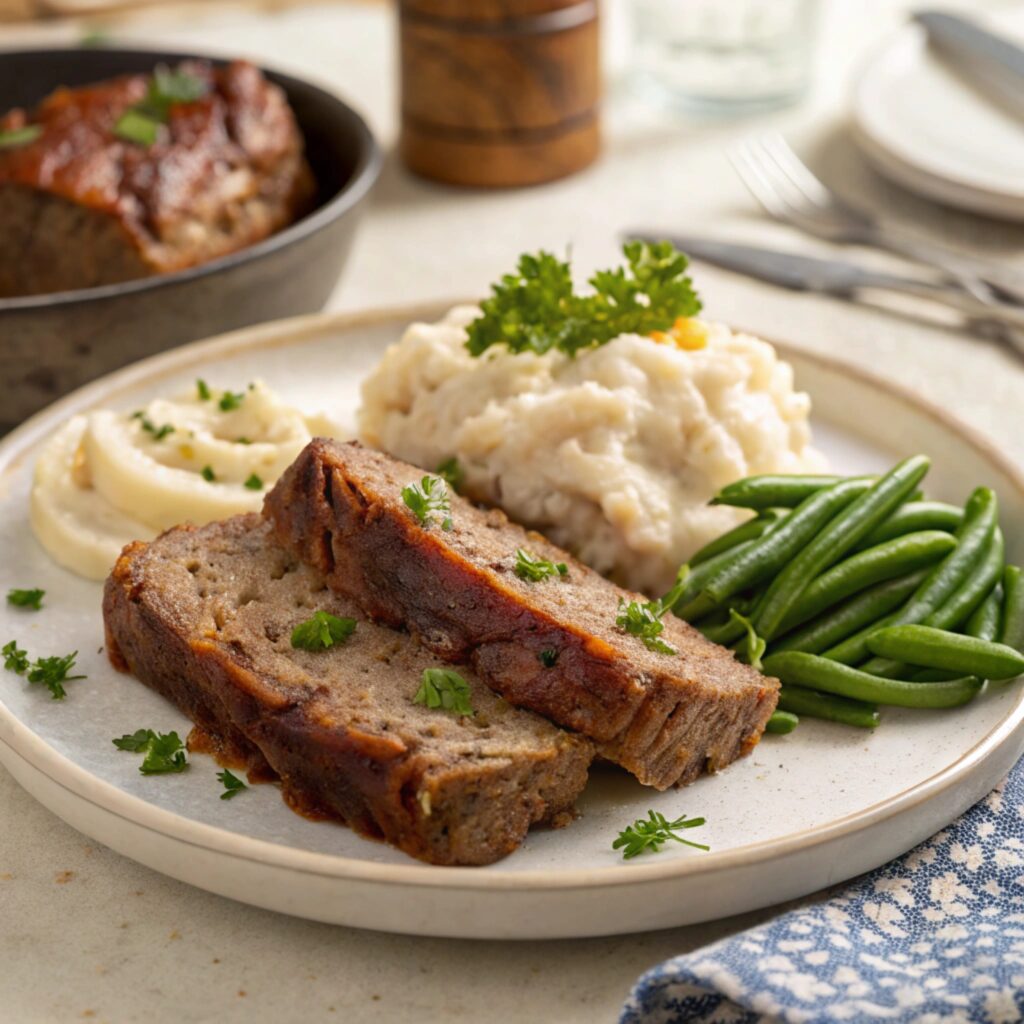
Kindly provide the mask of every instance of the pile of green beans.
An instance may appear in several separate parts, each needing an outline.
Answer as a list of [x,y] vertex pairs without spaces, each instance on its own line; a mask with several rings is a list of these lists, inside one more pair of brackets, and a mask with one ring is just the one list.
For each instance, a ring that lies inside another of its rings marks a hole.
[[972,700],[988,681],[1004,681],[1024,674],[1024,575],[1018,566],[1006,565],[1004,538],[998,524],[998,502],[992,490],[977,487],[963,507],[923,499],[919,487],[930,461],[920,454],[904,460],[879,477],[765,475],[746,478],[724,487],[711,502],[755,511],[755,516],[708,544],[681,569],[672,611],[782,683],[778,709],[768,725],[769,732],[790,733],[803,715],[865,728],[879,725],[879,705],[951,709]]

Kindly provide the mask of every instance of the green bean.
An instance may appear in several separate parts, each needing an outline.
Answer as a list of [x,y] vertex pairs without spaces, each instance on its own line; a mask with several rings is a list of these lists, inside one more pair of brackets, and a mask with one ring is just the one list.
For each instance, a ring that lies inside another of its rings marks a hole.
[[884,542],[905,534],[925,530],[940,530],[953,533],[958,529],[963,519],[963,508],[939,502],[923,501],[919,502],[908,502],[899,508],[854,549],[861,550]]
[[956,539],[949,534],[941,531],[923,531],[895,538],[855,554],[834,566],[809,584],[781,624],[778,632],[783,633],[805,622],[849,596],[879,582],[901,576],[937,562],[956,547]]
[[723,603],[734,594],[747,589],[778,572],[840,511],[865,492],[871,484],[870,478],[851,478],[813,493],[785,518],[748,547],[733,549],[737,556],[727,562],[704,583],[704,591],[713,603]]
[[[931,571],[902,609],[877,624],[877,629],[889,625],[920,623],[937,610],[964,582],[987,548],[996,524],[998,509],[995,493],[986,488],[978,488],[973,492],[966,505],[963,520],[957,532],[958,546]],[[869,657],[866,639],[869,629],[847,639],[837,647],[824,651],[823,657],[845,664],[858,664]]]
[[817,654],[834,647],[866,627],[873,628],[878,621],[904,604],[928,574],[926,569],[878,584],[852,597],[838,607],[828,611],[800,629],[784,636],[770,645],[771,652],[793,650]]
[[1003,588],[1004,592],[1001,630],[999,638],[1000,642],[1024,653],[1024,575],[1019,567],[1011,565],[1004,569]]
[[712,541],[703,547],[688,560],[691,568],[706,562],[710,558],[729,550],[745,541],[757,539],[784,514],[774,509],[767,509]]
[[[1003,574],[1004,544],[1001,530],[996,527],[981,558],[970,571],[966,579],[942,604],[923,620],[922,624],[944,630],[951,630],[963,624]],[[897,661],[876,657],[860,667],[865,671],[891,678],[899,678],[906,667]]]
[[985,599],[972,614],[964,626],[964,631],[968,636],[972,636],[987,640],[997,640],[1000,634],[1001,618],[1003,599],[1003,586],[998,582]]
[[981,560],[959,588],[926,619],[923,624],[941,629],[951,630],[963,625],[1003,576],[1005,549],[1002,531],[996,527]]
[[680,568],[677,578],[682,580],[683,586],[671,607],[675,614],[689,622],[693,622],[710,611],[715,609],[717,602],[699,599],[706,583],[718,572],[742,557],[760,541],[749,540],[716,554],[694,568],[688,563]]
[[824,658],[845,665],[858,665],[872,657],[866,643],[869,635],[873,632],[891,625],[896,624],[901,610],[897,610],[874,621],[868,623],[857,632],[850,635],[837,644],[818,653]]
[[764,659],[764,672],[779,678],[783,684],[809,687],[840,696],[874,703],[917,708],[946,708],[959,706],[968,702],[977,694],[982,684],[981,680],[972,676],[941,682],[919,683],[877,677],[846,665],[804,652],[789,651],[771,655]]
[[782,710],[776,710],[769,719],[765,727],[765,732],[776,734],[787,734],[793,731],[799,725],[799,718],[794,714],[790,712]]
[[830,520],[773,580],[759,609],[754,626],[761,637],[770,639],[777,635],[784,619],[813,578],[836,562],[855,544],[892,513],[916,487],[928,470],[930,463],[926,456],[916,455],[902,461]]
[[843,477],[828,475],[766,475],[748,477],[726,485],[709,503],[713,505],[726,505],[756,509],[779,507],[794,508],[812,494],[825,487],[832,486],[842,481]]
[[880,717],[877,709],[873,704],[817,692],[803,687],[791,686],[783,686],[780,691],[778,708],[801,715],[832,721],[860,728],[873,729],[879,724]]
[[902,625],[885,628],[874,633],[868,639],[869,649],[875,654],[913,665],[975,675],[981,678],[996,680],[1014,678],[1024,672],[1024,655],[1009,646],[959,634],[935,627],[920,625]]

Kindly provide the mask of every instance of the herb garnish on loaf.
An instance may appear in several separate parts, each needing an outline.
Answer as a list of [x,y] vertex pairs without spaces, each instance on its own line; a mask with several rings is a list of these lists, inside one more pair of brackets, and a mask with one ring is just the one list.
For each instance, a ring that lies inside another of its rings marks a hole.
[[[409,630],[446,661],[471,664],[482,679],[512,702],[599,741],[599,752],[634,773],[641,782],[663,789],[726,766],[756,745],[777,701],[778,683],[751,668],[671,614],[657,617],[658,635],[633,635],[616,623],[620,602],[645,606],[646,599],[611,583],[541,537],[512,523],[500,511],[480,509],[457,495],[449,495],[450,531],[427,527],[402,499],[403,489],[421,480],[424,471],[357,444],[318,439],[311,442],[268,495],[264,508],[284,546],[323,573],[332,589],[352,596],[372,619]],[[557,565],[565,563],[567,572],[540,582],[520,578],[515,571],[518,549]]]

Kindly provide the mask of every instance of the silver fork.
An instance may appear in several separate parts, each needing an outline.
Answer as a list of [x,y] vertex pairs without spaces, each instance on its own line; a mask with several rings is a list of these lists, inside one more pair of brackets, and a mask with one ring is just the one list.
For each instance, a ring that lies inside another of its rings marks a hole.
[[1024,275],[1014,273],[993,263],[968,257],[955,250],[885,223],[867,211],[849,203],[826,186],[804,165],[781,135],[769,134],[750,138],[736,145],[729,154],[732,163],[746,186],[770,215],[806,233],[832,242],[860,244],[893,252],[940,271],[949,281],[983,302],[998,297],[1024,305]]

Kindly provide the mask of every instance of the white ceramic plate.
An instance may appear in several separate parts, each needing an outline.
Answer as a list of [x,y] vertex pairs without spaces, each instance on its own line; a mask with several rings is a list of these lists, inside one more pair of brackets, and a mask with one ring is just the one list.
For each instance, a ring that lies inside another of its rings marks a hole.
[[[1019,121],[984,98],[930,51],[922,27],[909,23],[869,60],[855,87],[853,97],[853,133],[867,156],[883,174],[909,189],[946,204],[997,217],[1024,221],[1024,128]],[[994,13],[990,23],[993,30],[1024,42],[1024,7]]]
[[[1003,687],[957,712],[888,711],[875,734],[807,720],[789,737],[767,737],[748,759],[682,791],[656,794],[613,769],[596,769],[581,802],[582,818],[566,830],[534,832],[516,854],[489,868],[431,868],[335,824],[310,822],[289,811],[274,786],[257,786],[229,802],[220,801],[213,760],[194,754],[189,773],[143,778],[136,756],[115,751],[110,739],[141,727],[187,732],[188,722],[175,708],[131,678],[114,672],[101,651],[100,585],[73,577],[51,563],[32,539],[25,514],[33,456],[41,440],[70,415],[98,404],[128,409],[201,376],[215,386],[236,386],[260,375],[294,403],[351,422],[359,381],[412,317],[437,318],[437,308],[375,315],[312,317],[258,327],[172,352],[111,375],[52,406],[0,443],[0,586],[42,586],[48,593],[42,614],[0,607],[0,643],[14,636],[32,653],[63,653],[76,648],[87,680],[69,684],[68,700],[59,703],[0,669],[0,761],[45,805],[87,835],[166,874],[241,901],[323,921],[416,934],[486,938],[580,937],[673,926],[720,917],[805,894],[877,866],[941,828],[1000,781],[1024,745],[1024,703],[1019,686]],[[904,393],[809,354],[787,349],[800,383],[816,400],[818,442],[841,471],[873,471],[912,451],[932,452],[937,463],[928,481],[931,494],[959,502],[979,482],[995,487],[1003,499],[1003,521],[1013,558],[1024,557],[1024,483],[999,456],[951,420]],[[707,816],[700,838],[713,847],[708,855],[676,846],[626,863],[609,846],[620,829],[650,809]]]

